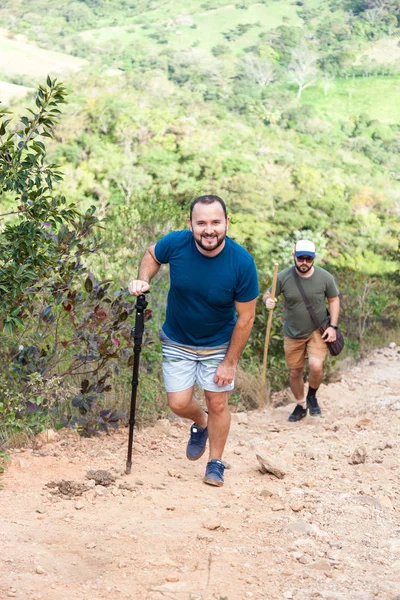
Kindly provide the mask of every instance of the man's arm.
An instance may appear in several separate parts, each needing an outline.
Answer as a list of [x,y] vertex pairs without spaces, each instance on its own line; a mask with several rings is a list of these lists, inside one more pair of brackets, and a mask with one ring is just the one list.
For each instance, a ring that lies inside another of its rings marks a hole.
[[152,279],[158,272],[161,265],[160,264],[155,257],[155,244],[146,249],[146,251],[140,263],[138,275],[138,279],[129,282],[128,287],[130,294],[137,296],[148,291],[150,287],[150,283]]
[[[340,309],[340,300],[338,296],[332,298],[328,298],[330,317],[331,324],[336,326],[338,325]],[[326,342],[334,342],[336,339],[336,330],[332,327],[328,327],[324,333],[322,337]]]
[[220,387],[231,383],[234,379],[238,362],[249,338],[255,317],[256,299],[246,302],[235,302],[235,306],[238,316],[236,323],[233,330],[232,335],[226,356],[217,368],[214,380]]

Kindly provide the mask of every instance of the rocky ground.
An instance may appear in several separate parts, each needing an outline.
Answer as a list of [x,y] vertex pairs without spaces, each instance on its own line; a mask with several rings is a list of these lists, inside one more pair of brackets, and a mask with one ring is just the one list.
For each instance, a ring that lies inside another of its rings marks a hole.
[[400,347],[393,347],[378,351],[342,375],[340,381],[321,387],[319,396],[324,416],[290,424],[286,420],[294,405],[234,415],[225,457],[232,468],[226,471],[224,488],[207,487],[202,481],[207,456],[192,464],[184,458],[189,426],[187,422],[165,420],[135,435],[132,475],[124,475],[128,431],[99,439],[80,440],[66,433],[34,450],[13,450],[0,493],[0,599],[15,598],[22,600],[163,600],[321,599],[330,600],[400,600],[400,488],[399,483]]

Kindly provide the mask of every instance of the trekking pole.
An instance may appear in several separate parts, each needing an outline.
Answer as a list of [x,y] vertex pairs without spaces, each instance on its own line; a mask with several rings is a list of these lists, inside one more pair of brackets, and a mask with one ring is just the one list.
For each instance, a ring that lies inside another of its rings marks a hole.
[[[267,366],[267,361],[269,340],[272,322],[273,312],[274,308],[269,311],[264,347],[263,366],[262,372],[261,389],[259,401],[259,410],[261,410],[265,391],[265,386]],[[271,292],[271,298],[275,298],[277,278],[278,272],[278,265],[279,264],[275,263],[274,268],[273,278]]]
[[129,424],[129,432],[128,451],[125,474],[131,474],[132,458],[133,436],[135,423],[136,401],[138,384],[139,364],[144,328],[144,311],[148,304],[143,293],[137,297],[137,301],[135,307],[136,311],[135,326],[133,331],[134,337],[134,356],[132,382],[132,387],[131,402]]

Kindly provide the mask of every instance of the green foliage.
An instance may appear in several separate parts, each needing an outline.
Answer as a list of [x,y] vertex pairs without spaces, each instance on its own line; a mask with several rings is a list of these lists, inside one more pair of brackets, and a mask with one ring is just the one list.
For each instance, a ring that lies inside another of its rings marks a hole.
[[34,285],[55,263],[58,248],[54,242],[54,233],[62,224],[71,222],[76,213],[73,206],[65,206],[65,199],[52,193],[54,182],[61,181],[61,175],[55,165],[46,165],[44,161],[46,150],[41,138],[53,136],[53,130],[60,112],[58,106],[64,102],[65,90],[62,85],[48,79],[46,87],[40,86],[35,102],[36,107],[35,112],[29,109],[30,116],[21,117],[21,127],[8,133],[7,129],[11,121],[8,117],[9,111],[2,109],[0,113],[0,193],[9,193],[18,209],[13,213],[19,215],[18,222],[7,222],[0,238],[0,309],[5,329],[10,331],[23,322],[19,316],[21,299],[28,287]]
[[[293,240],[303,233],[317,242],[319,258],[327,262],[356,287],[348,300],[344,295],[345,319],[373,310],[367,321],[363,339],[398,318],[392,302],[396,292],[391,289],[385,306],[380,278],[398,273],[400,138],[397,66],[375,64],[363,53],[373,40],[391,33],[397,22],[397,3],[384,2],[378,11],[372,2],[241,2],[233,6],[228,0],[214,0],[205,4],[190,0],[185,13],[169,0],[160,4],[93,1],[69,3],[67,7],[52,0],[9,2],[16,20],[13,26],[52,47],[85,57],[90,64],[68,82],[72,94],[54,138],[53,127],[66,91],[53,80],[39,91],[36,107],[15,128],[4,111],[0,158],[0,183],[4,216],[0,242],[0,308],[9,342],[15,346],[8,358],[18,355],[19,337],[23,335],[23,382],[30,376],[29,365],[45,379],[61,374],[71,386],[70,398],[78,398],[63,416],[83,432],[107,425],[114,409],[99,415],[111,398],[110,384],[122,397],[118,408],[124,411],[129,395],[129,372],[123,368],[130,348],[127,320],[116,323],[125,310],[131,317],[132,307],[124,288],[128,279],[136,275],[138,261],[145,247],[172,229],[186,227],[187,207],[196,194],[216,192],[226,200],[232,217],[230,235],[254,253],[263,286],[267,285],[274,260],[283,267],[290,263]],[[165,273],[152,286],[153,319],[148,323],[144,366],[149,383],[143,391],[141,414],[161,414],[165,409],[160,388],[158,330],[163,320],[167,283]],[[288,69],[294,53],[307,42],[315,53],[319,78],[297,101],[295,87],[288,84]],[[270,375],[274,389],[286,381],[278,311],[270,348]],[[260,306],[251,341],[244,358],[252,372],[261,359],[267,314]],[[355,301],[369,278],[376,280],[361,311]],[[359,333],[349,329],[349,345],[359,346]],[[9,11],[0,9],[0,23],[10,27]],[[102,245],[98,238],[98,215],[102,216]],[[42,147],[46,126],[53,137]],[[29,22],[23,19],[29,3]],[[83,392],[85,379],[91,392]]]
[[[53,408],[58,410],[59,419],[64,409],[68,412],[63,422],[78,427],[88,435],[96,426],[103,429],[121,419],[121,415],[110,409],[100,410],[101,403],[110,387],[106,382],[110,375],[128,363],[128,349],[131,345],[129,319],[135,307],[126,291],[111,291],[111,281],[98,281],[87,269],[84,263],[86,257],[98,251],[100,247],[93,229],[99,224],[93,207],[81,214],[61,196],[54,194],[53,183],[61,180],[61,173],[55,165],[47,165],[44,138],[54,136],[55,116],[59,113],[58,106],[64,102],[65,88],[48,78],[46,87],[40,86],[36,102],[38,113],[31,112],[32,118],[20,117],[23,127],[7,131],[10,121],[3,114],[1,127],[2,143],[0,150],[2,189],[11,195],[18,204],[17,217],[7,223],[0,235],[1,258],[0,263],[0,308],[4,323],[3,344],[9,349],[2,359],[2,371],[4,379],[1,409],[5,416],[4,426],[14,431],[25,427],[33,434],[47,423]],[[80,377],[81,393],[72,397],[71,379]],[[74,415],[74,408],[82,415],[90,414],[91,423],[86,426],[82,416],[78,421]],[[100,409],[98,417],[92,415]]]
[[332,270],[341,292],[341,322],[347,338],[352,342],[356,342],[361,353],[364,349],[368,337],[379,331],[389,331],[397,324],[400,314],[400,304],[397,294],[397,287],[390,278],[377,276],[371,277],[348,268]]

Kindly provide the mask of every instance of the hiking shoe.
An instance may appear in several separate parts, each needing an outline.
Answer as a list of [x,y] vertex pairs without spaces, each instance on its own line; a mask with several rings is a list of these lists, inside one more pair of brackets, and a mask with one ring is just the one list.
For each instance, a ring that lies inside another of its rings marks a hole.
[[217,486],[223,486],[224,482],[224,473],[225,467],[222,461],[218,459],[213,459],[207,463],[205,475],[203,481],[207,484]]
[[309,411],[310,416],[316,416],[321,415],[321,410],[318,404],[318,402],[316,396],[310,396],[308,397],[307,398],[307,407]]
[[307,413],[307,408],[303,408],[300,404],[297,404],[291,415],[289,416],[288,421],[293,422],[299,421],[305,417],[306,417]]
[[190,438],[187,445],[186,455],[188,459],[193,461],[197,460],[204,454],[208,437],[208,427],[203,428],[193,423],[190,430]]

